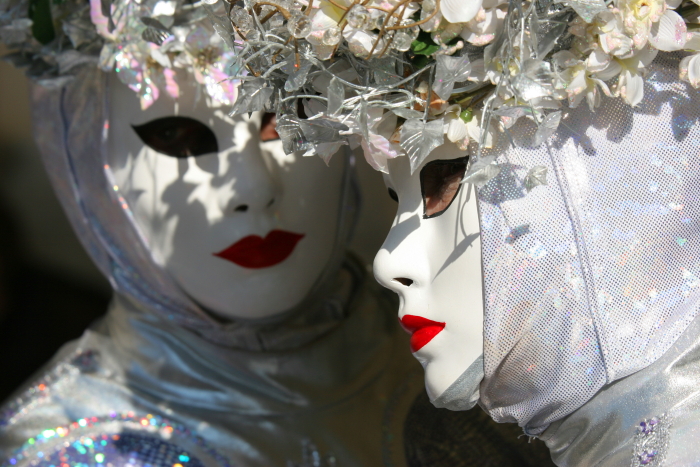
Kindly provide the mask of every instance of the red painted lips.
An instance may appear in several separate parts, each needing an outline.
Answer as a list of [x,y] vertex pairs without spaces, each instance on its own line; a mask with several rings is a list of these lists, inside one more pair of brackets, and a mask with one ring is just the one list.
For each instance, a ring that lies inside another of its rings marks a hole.
[[256,269],[270,267],[275,265],[285,260],[292,252],[297,244],[305,235],[279,230],[273,230],[268,233],[264,239],[256,235],[247,236],[220,252],[213,255],[234,263],[245,268]]
[[411,351],[416,352],[427,344],[438,334],[444,329],[446,323],[433,321],[416,315],[405,315],[400,321],[403,328],[410,334],[412,334],[410,341]]

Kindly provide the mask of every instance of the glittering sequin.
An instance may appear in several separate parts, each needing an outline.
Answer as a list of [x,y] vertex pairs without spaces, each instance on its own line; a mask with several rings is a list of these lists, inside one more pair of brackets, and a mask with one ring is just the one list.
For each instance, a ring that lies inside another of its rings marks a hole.
[[179,446],[172,440],[182,440],[208,456],[219,466],[227,467],[231,465],[226,457],[220,454],[202,438],[193,433],[185,425],[175,424],[162,417],[149,414],[142,416],[130,412],[125,414],[112,413],[104,417],[81,418],[68,425],[46,429],[26,441],[22,447],[8,460],[3,463],[2,467],[28,464],[37,467],[186,467],[204,467],[204,463],[190,451]]
[[669,429],[671,422],[670,417],[665,414],[661,416],[643,420],[637,427],[631,465],[631,467],[658,467],[662,466],[668,447],[670,434]]

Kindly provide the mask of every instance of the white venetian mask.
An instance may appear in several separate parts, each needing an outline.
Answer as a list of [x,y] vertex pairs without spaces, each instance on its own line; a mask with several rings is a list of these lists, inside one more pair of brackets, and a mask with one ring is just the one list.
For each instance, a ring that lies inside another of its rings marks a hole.
[[412,333],[410,349],[425,369],[426,387],[432,401],[445,392],[483,352],[483,311],[480,237],[476,197],[473,191],[468,198],[468,185],[460,185],[467,163],[466,155],[451,144],[436,149],[411,176],[408,157],[400,157],[389,161],[389,173],[385,179],[391,195],[398,198],[398,212],[389,234],[374,261],[375,276],[380,283],[398,294],[400,298],[399,317],[405,329]]
[[110,124],[108,138],[108,157],[115,181],[133,213],[137,225],[154,258],[197,303],[225,318],[264,318],[283,312],[300,303],[314,285],[328,263],[335,247],[344,170],[342,157],[328,168],[318,157],[308,158],[285,154],[269,119],[258,113],[250,117],[228,117],[224,111],[209,104],[205,94],[195,86],[181,90],[178,102],[161,98],[143,112],[135,94],[111,74],[110,79]]

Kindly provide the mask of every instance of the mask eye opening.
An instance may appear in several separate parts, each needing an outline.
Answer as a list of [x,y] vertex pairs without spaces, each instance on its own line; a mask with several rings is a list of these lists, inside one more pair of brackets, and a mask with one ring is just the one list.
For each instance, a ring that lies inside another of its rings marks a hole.
[[276,129],[276,114],[267,112],[263,114],[260,127],[260,142],[266,142],[275,141],[281,139]]
[[[421,169],[420,176],[421,193],[423,202],[423,219],[429,219],[437,217],[446,212],[457,197],[461,188],[461,182],[468,168],[469,162],[469,155],[461,158],[445,160],[438,160],[432,161],[427,164]],[[438,208],[430,205],[434,203],[437,203]]]
[[155,151],[163,155],[178,158],[194,157],[218,153],[218,144],[215,134],[209,126],[193,118],[181,116],[170,116],[155,119],[140,125],[130,125],[141,141]]
[[398,195],[395,190],[389,187],[387,190],[388,190],[389,197],[393,200],[398,203],[399,201]]

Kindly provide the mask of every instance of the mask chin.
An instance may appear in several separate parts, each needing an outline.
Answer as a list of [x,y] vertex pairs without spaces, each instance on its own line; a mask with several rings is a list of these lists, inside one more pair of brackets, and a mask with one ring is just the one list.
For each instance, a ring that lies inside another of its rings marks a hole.
[[480,396],[479,387],[484,375],[483,364],[483,353],[459,376],[459,378],[439,396],[430,401],[436,408],[445,408],[449,410],[458,411],[468,410],[474,407],[478,401]]

